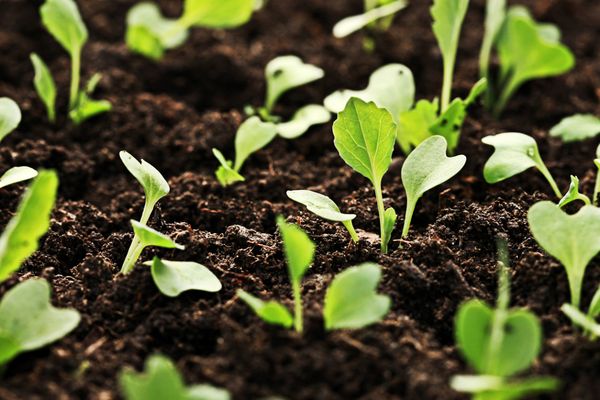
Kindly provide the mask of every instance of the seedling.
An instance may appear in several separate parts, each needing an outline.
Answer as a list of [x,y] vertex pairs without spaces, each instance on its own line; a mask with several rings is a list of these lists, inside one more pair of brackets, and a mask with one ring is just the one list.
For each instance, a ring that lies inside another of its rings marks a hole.
[[563,197],[554,179],[541,158],[536,141],[530,136],[520,133],[512,132],[508,132],[491,136],[487,136],[482,139],[483,143],[494,147],[494,152],[484,166],[484,177],[487,182],[493,184],[504,180],[514,176],[532,167],[536,167],[546,179],[550,185],[555,195],[560,199]]
[[[47,0],[40,9],[42,22],[48,31],[71,56],[71,80],[69,96],[69,116],[74,123],[78,124],[91,117],[111,110],[111,104],[105,100],[92,100],[90,97],[100,79],[100,75],[94,75],[90,80],[85,89],[80,89],[81,52],[88,38],[87,30],[74,0]],[[35,70],[34,85],[47,110],[49,121],[54,122],[56,114],[55,109],[56,87],[49,69],[40,57],[34,53],[30,57]]]
[[335,146],[343,160],[356,171],[371,181],[374,188],[377,204],[380,222],[381,252],[387,253],[389,239],[394,226],[396,213],[392,211],[386,211],[384,205],[381,185],[383,177],[390,165],[396,137],[396,126],[390,114],[387,110],[377,107],[373,102],[367,103],[357,98],[352,98],[333,124],[334,142]]
[[529,226],[534,237],[540,246],[548,253],[560,261],[566,271],[570,289],[571,303],[576,308],[580,307],[581,290],[583,280],[587,266],[600,250],[600,209],[589,205],[583,206],[576,214],[570,215],[562,211],[558,205],[548,201],[537,203],[531,207],[528,213]]
[[[513,94],[526,82],[530,80],[556,76],[563,74],[572,69],[575,63],[574,57],[570,50],[560,42],[560,30],[553,24],[539,24],[533,19],[527,9],[521,6],[513,6],[506,12],[506,0],[489,0],[486,21],[485,36],[480,56],[480,72],[482,77],[487,78],[491,82],[488,94],[488,106],[496,116],[500,115]],[[489,60],[495,44],[500,64],[500,70],[498,75],[495,79],[490,75]]]
[[517,399],[531,394],[556,390],[558,383],[556,379],[547,377],[513,380],[513,376],[529,368],[541,350],[542,333],[540,323],[534,314],[524,309],[509,309],[510,295],[509,279],[506,258],[499,262],[499,274],[498,297],[495,309],[493,309],[480,300],[470,300],[459,308],[455,322],[455,334],[457,345],[469,364],[479,374],[469,376],[461,375],[453,377],[450,385],[457,391],[473,393],[475,399]]
[[155,256],[152,261],[145,262],[144,265],[150,266],[153,279],[156,285],[163,294],[169,297],[176,297],[185,291],[192,290],[196,290],[208,292],[217,292],[221,290],[222,286],[217,277],[207,268],[199,263],[193,262],[176,261],[162,260]]
[[188,38],[190,29],[194,27],[209,28],[233,28],[245,24],[250,18],[256,4],[256,0],[229,0],[225,1],[203,0],[184,0],[182,15],[176,19],[165,18],[156,4],[149,2],[142,2],[131,8],[127,15],[127,23],[126,40],[129,50],[155,60],[160,60],[164,55],[165,51],[181,46]]
[[592,340],[596,340],[600,335],[600,323],[596,322],[596,318],[600,315],[600,288],[599,286],[589,306],[587,314],[584,313],[579,309],[569,304],[562,304],[561,310],[566,316],[570,318],[573,323],[583,328],[585,334]]
[[560,137],[563,142],[569,142],[582,141],[597,136],[600,132],[600,118],[589,114],[578,114],[568,117],[567,117],[562,120],[550,130],[550,135],[554,137]]
[[20,122],[22,117],[21,112],[19,107],[12,99],[4,97],[0,97],[0,142],[9,134],[16,129]]
[[137,373],[130,369],[126,369],[121,373],[119,381],[124,397],[128,400],[162,400],[166,399],[175,400],[230,400],[231,398],[227,391],[210,385],[202,384],[200,385],[186,386],[181,376],[172,362],[166,357],[159,355],[153,355],[146,360],[144,373]]
[[586,205],[590,205],[591,202],[588,196],[579,192],[579,179],[575,176],[571,176],[571,182],[568,190],[564,197],[559,201],[558,206],[562,208],[568,204],[575,201],[582,201]]
[[412,152],[408,156],[403,164],[401,173],[403,185],[405,189],[407,197],[407,203],[403,231],[401,236],[406,237],[408,234],[412,218],[418,199],[427,191],[447,181],[459,172],[464,166],[466,162],[466,157],[462,155],[451,157],[446,157],[447,145],[446,140],[440,136],[432,136],[424,141]]
[[0,237],[0,283],[6,279],[20,268],[21,264],[37,250],[39,240],[47,231],[50,225],[50,217],[55,201],[58,184],[58,179],[56,173],[52,171],[41,171],[24,194],[15,216],[11,219]]
[[60,339],[76,328],[80,320],[80,314],[75,310],[54,308],[50,302],[50,286],[46,280],[34,278],[18,284],[6,293],[0,302],[0,368],[6,364],[21,353],[41,348]]
[[34,169],[24,166],[17,167],[13,167],[6,171],[0,178],[0,188],[2,188],[13,184],[31,179],[37,176],[38,172]]
[[310,211],[320,217],[330,221],[341,222],[347,230],[354,242],[358,242],[359,238],[353,226],[352,220],[357,216],[354,214],[346,214],[342,213],[336,203],[328,197],[319,193],[308,190],[292,190],[286,192],[289,198],[305,206]]

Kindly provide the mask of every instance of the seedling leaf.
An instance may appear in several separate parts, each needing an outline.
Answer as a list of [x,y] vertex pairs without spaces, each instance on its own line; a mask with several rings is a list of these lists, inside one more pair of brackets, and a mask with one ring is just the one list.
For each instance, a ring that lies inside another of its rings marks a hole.
[[15,129],[19,124],[21,120],[21,113],[20,109],[16,103],[10,98],[2,97],[0,100],[0,141]]
[[578,308],[566,303],[561,306],[561,310],[573,323],[582,328],[587,332],[592,335],[592,338],[600,337],[600,324],[595,321],[594,318],[581,312]]
[[50,215],[55,202],[58,185],[58,179],[56,173],[52,171],[41,171],[25,193],[22,199],[16,214],[10,221],[0,237],[0,283],[6,279],[21,266],[22,262],[37,250],[39,240],[48,230],[50,223]]
[[600,132],[600,118],[589,114],[579,114],[567,117],[562,120],[550,130],[550,135],[554,137],[560,137],[565,142],[581,141],[590,138],[597,136]]
[[371,263],[365,263],[358,266],[351,267],[336,275],[326,292],[324,310],[325,328],[329,330],[338,329],[358,329],[379,321],[386,315],[390,308],[392,302],[388,296],[377,294],[376,289],[381,277],[381,266]]
[[485,29],[484,37],[480,53],[479,60],[480,76],[487,78],[489,73],[490,58],[493,47],[496,42],[506,17],[506,0],[488,0],[486,6]]
[[294,323],[294,319],[288,310],[278,302],[272,301],[265,302],[239,288],[237,292],[238,297],[251,307],[256,314],[267,323],[282,326],[289,329]]
[[385,246],[387,248],[393,232],[397,218],[397,214],[395,210],[391,207],[390,207],[385,210],[384,217],[384,224],[383,235],[381,239]]
[[76,4],[73,0],[47,0],[40,9],[43,24],[52,35],[70,55],[73,59],[76,54],[80,52],[88,37],[88,32],[82,20]]
[[339,21],[333,28],[333,35],[337,38],[342,38],[362,29],[372,23],[386,17],[392,16],[407,6],[409,2],[406,0],[397,0],[384,5],[366,11],[365,13],[345,18]]
[[277,101],[281,95],[289,90],[306,84],[322,78],[325,75],[323,70],[313,65],[304,63],[301,59],[295,56],[288,55],[275,58],[268,63],[265,70],[265,76],[267,83],[267,91],[265,107],[269,113],[272,111]]
[[255,0],[233,0],[221,1],[199,0],[185,0],[184,5],[184,12],[181,18],[181,23],[186,26],[196,26],[212,28],[230,28],[242,25],[249,20],[254,10]]
[[286,223],[282,217],[278,217],[277,222],[283,242],[284,251],[290,276],[292,282],[300,282],[313,260],[315,249],[315,245],[306,233],[296,225]]
[[277,128],[275,124],[261,121],[259,117],[253,116],[241,124],[236,134],[235,143],[235,147],[236,157],[234,165],[234,170],[239,172],[245,161],[251,154],[261,149],[271,142],[277,136]]
[[437,100],[432,102],[428,100],[419,100],[413,109],[401,113],[399,120],[397,139],[400,146],[405,154],[409,154],[413,148],[417,146],[431,136],[431,129],[438,119],[438,110],[439,106]]
[[57,91],[55,83],[51,73],[49,69],[42,59],[37,54],[33,53],[29,56],[34,67],[35,74],[34,77],[34,86],[38,95],[46,107],[48,119],[52,122],[55,122],[56,116],[55,107]]
[[424,141],[413,151],[408,156],[405,161],[401,172],[402,180],[407,196],[407,204],[406,213],[403,231],[403,236],[407,235],[409,230],[412,217],[417,201],[426,191],[447,181],[459,172],[464,166],[467,158],[463,155],[452,157],[446,157],[447,143],[443,137],[435,135],[429,138]]
[[[50,285],[45,280],[33,278],[19,284],[7,292],[0,303],[0,331],[4,337],[8,337],[13,343],[18,345],[18,353],[38,349],[63,337],[76,328],[81,318],[77,311],[70,309],[56,309],[50,302]],[[7,362],[10,358],[0,355],[0,360]],[[12,357],[16,355],[12,347]]]
[[163,260],[155,256],[152,261],[148,261],[143,264],[151,266],[151,271],[154,282],[163,294],[170,297],[176,297],[185,291],[192,290],[196,290],[210,292],[218,292],[222,287],[221,283],[215,275],[207,268],[199,263]]
[[139,238],[140,242],[143,247],[153,246],[171,249],[175,248],[183,251],[184,246],[178,244],[165,235],[135,220],[131,220],[131,222],[134,232]]
[[579,200],[583,202],[587,205],[591,204],[589,197],[579,192],[579,179],[575,176],[571,175],[571,181],[570,186],[568,191],[563,198],[559,201],[558,206],[562,208],[571,202]]
[[101,79],[101,75],[97,73],[92,76],[92,77],[88,83],[85,91],[79,91],[75,107],[69,112],[70,119],[76,124],[80,124],[84,121],[97,115],[110,111],[112,107],[111,103],[106,100],[95,100],[90,97]]
[[232,168],[232,162],[225,159],[222,153],[217,149],[213,148],[212,150],[213,154],[217,159],[221,165],[220,166],[215,173],[216,178],[222,186],[227,186],[233,183],[240,181],[244,181],[246,179]]
[[582,283],[587,265],[600,250],[600,209],[592,206],[584,206],[576,214],[570,215],[562,211],[560,207],[548,201],[535,203],[528,212],[528,219],[531,231],[538,244],[547,252],[561,262],[566,271],[570,288],[572,305],[579,308]]
[[20,182],[34,178],[38,175],[37,171],[29,167],[25,166],[20,166],[11,168],[4,173],[0,178],[0,188],[2,188],[12,184]]
[[303,107],[296,112],[290,121],[277,124],[277,131],[280,136],[286,139],[294,139],[303,135],[311,126],[321,124],[328,122],[331,118],[330,112],[327,109],[320,105],[311,104]]
[[594,295],[589,307],[588,314],[591,318],[595,318],[599,316],[600,314],[600,286],[599,286]]

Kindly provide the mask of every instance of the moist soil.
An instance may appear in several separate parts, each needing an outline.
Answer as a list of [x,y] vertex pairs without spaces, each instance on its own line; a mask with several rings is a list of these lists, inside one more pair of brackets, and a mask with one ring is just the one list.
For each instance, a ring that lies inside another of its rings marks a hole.
[[[264,98],[263,66],[276,55],[295,54],[327,71],[324,79],[284,95],[276,112],[287,117],[305,103],[318,103],[335,89],[364,87],[372,70],[391,61],[404,63],[414,72],[418,98],[434,98],[441,86],[441,57],[430,28],[429,1],[415,1],[399,14],[391,30],[376,36],[377,49],[371,54],[363,52],[361,33],[339,41],[329,33],[337,20],[360,11],[361,1],[273,0],[244,27],[229,31],[194,30],[189,40],[157,63],[129,53],[123,42],[125,17],[134,0],[94,0],[78,2],[91,35],[82,60],[84,78],[101,71],[103,78],[97,96],[112,101],[114,111],[74,127],[64,118],[69,79],[68,56],[41,26],[37,11],[41,1],[2,0],[0,19],[0,95],[14,98],[24,111],[20,128],[3,141],[0,151],[0,172],[16,165],[57,169],[62,184],[50,229],[37,251],[14,277],[0,286],[0,296],[20,281],[39,275],[52,283],[54,305],[79,309],[83,321],[72,334],[44,349],[19,356],[7,369],[0,385],[0,399],[119,399],[118,372],[126,366],[141,369],[147,356],[159,352],[172,358],[188,383],[209,383],[227,388],[235,399],[256,399],[272,395],[290,399],[467,399],[449,388],[451,375],[471,372],[454,345],[452,320],[460,303],[475,296],[493,303],[496,292],[496,238],[507,238],[510,250],[513,306],[527,307],[540,317],[544,333],[543,349],[530,374],[560,377],[561,389],[540,399],[597,399],[600,393],[600,342],[588,342],[558,310],[570,297],[565,273],[559,263],[541,250],[529,232],[525,213],[534,202],[551,198],[551,190],[534,169],[493,187],[482,179],[482,166],[492,150],[479,141],[483,136],[511,130],[532,134],[538,141],[543,157],[562,188],[567,188],[570,174],[579,176],[588,195],[594,185],[596,139],[568,145],[548,137],[548,128],[571,113],[600,113],[600,2],[589,0],[523,0],[537,19],[557,23],[577,58],[577,68],[562,77],[529,83],[514,97],[502,119],[494,120],[483,108],[474,106],[465,124],[459,150],[469,160],[456,178],[425,195],[419,204],[408,240],[401,240],[398,227],[393,234],[390,254],[381,255],[376,242],[365,239],[353,245],[342,226],[324,222],[286,198],[285,190],[309,188],[330,195],[345,212],[356,213],[355,226],[363,232],[378,232],[375,198],[367,181],[344,164],[335,151],[330,123],[314,128],[294,142],[278,139],[249,159],[243,169],[246,181],[223,189],[213,175],[218,164],[210,152],[214,146],[233,157],[233,138],[247,104],[259,106]],[[209,267],[223,282],[223,290],[217,294],[189,292],[172,299],[159,294],[146,267],[140,265],[128,276],[117,275],[132,237],[129,221],[140,217],[144,194],[117,157],[123,148],[155,165],[169,180],[172,192],[160,202],[149,223],[187,247],[184,251],[146,250],[142,261],[156,254],[168,259],[197,261]],[[325,332],[321,315],[325,289],[335,274],[364,260],[381,263],[385,272],[379,289],[394,300],[385,321],[360,330]],[[265,324],[234,296],[237,287],[291,306],[292,299],[275,218],[279,213],[306,229],[317,244],[316,259],[303,284],[306,332],[302,335]],[[484,2],[473,0],[463,30],[454,85],[454,94],[464,96],[478,77],[477,57],[482,35]],[[33,89],[29,53],[38,52],[53,70],[60,91],[58,123],[51,125]],[[399,151],[384,181],[385,204],[402,212],[406,201],[399,174],[403,157]],[[0,228],[12,217],[25,185],[15,185],[0,191]],[[588,267],[582,304],[587,304],[600,279],[599,259]],[[166,14],[178,15],[181,2],[160,1]]]

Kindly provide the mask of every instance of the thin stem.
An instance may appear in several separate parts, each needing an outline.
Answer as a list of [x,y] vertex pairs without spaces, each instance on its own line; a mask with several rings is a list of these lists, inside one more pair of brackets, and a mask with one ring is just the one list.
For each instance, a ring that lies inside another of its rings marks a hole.
[[81,49],[79,49],[72,53],[71,76],[70,92],[69,105],[69,110],[72,110],[76,108],[78,100],[79,89],[80,83],[80,75],[81,53]]
[[292,284],[293,293],[294,301],[294,327],[297,332],[302,333],[303,329],[303,315],[301,293],[300,281],[293,281]]
[[345,227],[350,235],[353,242],[357,243],[359,240],[359,238],[353,226],[353,225],[352,221],[344,221],[342,222]]
[[140,221],[141,224],[147,225],[147,223],[149,219],[154,207],[156,203],[156,201],[148,201],[146,197],[146,200],[144,206],[142,215]]
[[[581,288],[582,286],[583,274],[575,273],[567,274],[568,279],[571,297],[571,304],[578,309],[580,309]],[[585,271],[585,264],[582,268],[575,265],[572,271]]]
[[137,235],[135,235],[129,248],[128,252],[121,269],[120,273],[125,274],[130,273],[133,269],[137,260],[138,260],[145,246],[141,244],[139,239]]
[[387,253],[387,243],[383,240],[385,232],[385,224],[384,215],[385,211],[382,194],[381,185],[377,184],[375,187],[375,192],[378,210],[380,224],[380,228],[381,250],[383,254]]
[[405,217],[403,226],[402,237],[406,237],[407,236],[409,232],[412,219],[416,205],[416,202],[411,201],[407,201],[407,204],[405,213]]
[[487,364],[485,367],[485,373],[493,375],[496,375],[497,362],[504,335],[504,328],[508,314],[508,308],[510,297],[510,291],[508,279],[508,273],[507,268],[503,261],[499,260],[498,264],[499,272],[498,297],[496,307],[494,311],[490,336],[490,340],[488,350]]
[[456,54],[456,49],[451,57],[448,57],[452,60],[449,63],[444,60],[443,85],[442,89],[441,106],[441,110],[440,115],[444,113],[447,109],[450,103],[452,84],[453,75],[454,71],[454,62]]
[[597,175],[594,190],[592,201],[594,206],[598,206],[598,197],[600,193],[600,168],[597,173]]
[[555,195],[560,199],[563,197],[562,193],[560,191],[556,182],[547,168],[541,159],[537,162],[537,167],[538,169],[546,179],[550,185]]

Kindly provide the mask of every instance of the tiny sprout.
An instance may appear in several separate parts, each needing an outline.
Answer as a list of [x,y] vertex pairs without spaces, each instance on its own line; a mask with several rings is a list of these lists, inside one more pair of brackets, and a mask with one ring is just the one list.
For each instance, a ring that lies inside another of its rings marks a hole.
[[56,85],[49,69],[42,59],[35,53],[31,53],[30,59],[34,67],[35,74],[34,77],[34,85],[35,89],[45,106],[47,111],[48,120],[52,123],[54,123],[56,119],[56,112],[55,107],[57,92]]
[[0,302],[0,366],[4,365],[21,353],[41,348],[60,339],[76,328],[80,320],[80,314],[75,309],[60,309],[53,307],[50,301],[50,284],[43,279],[33,278],[18,284],[8,291]]
[[225,390],[209,385],[203,384],[190,386],[186,386],[181,376],[172,362],[167,358],[161,355],[153,355],[146,360],[144,373],[138,373],[130,369],[125,369],[120,375],[119,382],[124,396],[126,400],[162,400],[166,399],[179,400],[230,400],[232,396]]
[[600,315],[600,287],[598,287],[589,306],[587,314],[584,313],[579,309],[570,304],[562,304],[561,309],[566,316],[570,318],[573,323],[581,327],[591,340],[596,340],[600,335],[600,323],[596,322],[596,318]]
[[538,244],[548,253],[560,261],[566,271],[570,289],[571,299],[571,304],[578,309],[580,305],[581,289],[586,269],[589,263],[600,251],[600,209],[587,205],[582,207],[576,214],[570,215],[562,211],[558,205],[548,201],[542,201],[533,205],[528,212],[528,220],[531,231]]
[[4,97],[0,97],[0,141],[13,131],[19,124],[21,120],[21,112],[19,107],[12,99]]
[[153,279],[156,285],[163,294],[170,297],[176,297],[185,291],[192,290],[196,290],[208,292],[217,292],[221,290],[222,286],[217,277],[207,268],[199,263],[193,262],[176,261],[162,260],[155,256],[152,261],[145,262],[144,265],[150,266]]
[[389,239],[393,228],[392,217],[395,213],[385,211],[381,186],[382,180],[391,163],[396,135],[396,127],[390,114],[387,110],[378,107],[373,103],[366,103],[357,98],[352,98],[347,104],[344,110],[338,114],[338,119],[333,123],[334,141],[335,146],[343,160],[356,171],[371,181],[374,188],[377,204],[380,222],[381,252],[387,253]]
[[447,181],[459,172],[464,166],[466,162],[466,157],[462,155],[451,157],[446,157],[447,145],[446,139],[440,136],[432,136],[424,141],[419,145],[409,154],[405,161],[401,172],[402,180],[407,196],[407,202],[405,218],[402,236],[406,237],[409,231],[412,218],[418,199],[427,191]]
[[563,142],[571,142],[580,141],[594,137],[600,134],[600,118],[589,114],[578,114],[567,117],[562,120],[550,130],[550,135],[554,137],[560,137]]
[[347,214],[341,213],[339,208],[335,202],[328,197],[319,193],[308,190],[291,190],[286,192],[288,197],[294,201],[304,205],[308,210],[322,218],[330,221],[341,222],[347,230],[354,242],[358,242],[359,238],[353,226],[352,221],[356,216],[355,214]]
[[575,176],[571,176],[571,182],[568,190],[564,197],[559,201],[558,206],[562,208],[563,207],[570,203],[578,200],[583,202],[586,206],[592,204],[588,196],[579,192],[579,179]]
[[554,193],[559,199],[563,197],[554,179],[541,158],[536,141],[530,136],[520,133],[512,132],[508,132],[491,136],[487,136],[482,139],[483,143],[494,147],[494,152],[484,166],[484,177],[487,182],[493,184],[504,180],[514,176],[532,167],[536,167],[548,181]]
[[365,0],[365,13],[348,17],[341,20],[333,27],[333,35],[337,38],[343,38],[366,27],[376,26],[379,29],[386,30],[391,24],[393,16],[408,5],[408,0]]

